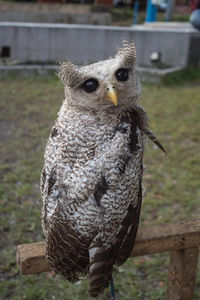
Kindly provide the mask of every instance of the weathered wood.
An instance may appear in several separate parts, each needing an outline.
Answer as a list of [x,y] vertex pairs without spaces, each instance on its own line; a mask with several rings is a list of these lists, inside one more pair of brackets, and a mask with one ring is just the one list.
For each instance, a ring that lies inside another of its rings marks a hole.
[[35,243],[25,244],[17,246],[17,262],[20,268],[20,270],[21,274],[26,275],[38,273],[46,272],[50,271],[50,267],[47,260],[45,259],[45,255],[46,247],[44,242],[39,242]]
[[[180,249],[196,248],[200,246],[200,220],[190,222],[184,222],[173,224],[168,224],[157,226],[151,226],[140,229],[138,233],[134,249],[131,254],[130,257],[163,252],[168,251],[172,251]],[[51,270],[45,258],[45,242],[40,242],[38,243],[26,244],[17,246],[17,259],[20,269],[21,274],[25,274],[23,275],[45,272]]]
[[198,247],[200,246],[200,220],[195,220],[195,221],[175,223],[170,223],[162,225],[151,226],[142,228],[138,233],[135,246],[132,252],[130,257],[164,252],[168,251]]
[[190,248],[192,249],[177,250],[171,252],[169,271],[168,277],[167,294],[166,300],[193,300],[193,297],[195,285],[196,272],[197,268],[199,249],[197,248]]

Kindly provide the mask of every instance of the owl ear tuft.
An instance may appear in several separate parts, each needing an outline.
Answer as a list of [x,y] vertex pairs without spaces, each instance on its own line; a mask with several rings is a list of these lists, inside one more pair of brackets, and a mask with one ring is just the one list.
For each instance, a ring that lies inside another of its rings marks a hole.
[[128,67],[132,67],[134,64],[136,57],[136,51],[134,43],[135,42],[129,43],[125,40],[122,41],[123,46],[122,47],[118,49],[117,56],[118,58],[119,56],[122,60],[123,65]]
[[72,88],[76,86],[77,86],[81,79],[81,75],[77,66],[70,62],[66,61],[62,62],[60,62],[60,69],[57,75],[65,86],[68,86]]

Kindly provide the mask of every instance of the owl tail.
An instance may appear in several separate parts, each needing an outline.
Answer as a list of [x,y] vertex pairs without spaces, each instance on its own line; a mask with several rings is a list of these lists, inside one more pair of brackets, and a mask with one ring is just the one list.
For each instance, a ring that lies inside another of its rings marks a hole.
[[89,270],[90,282],[89,293],[92,297],[96,297],[111,283],[112,277],[113,266],[114,260],[113,262],[112,248],[105,249],[105,246],[104,248],[100,239],[97,234],[97,236],[94,241],[93,241],[89,250],[90,267]]

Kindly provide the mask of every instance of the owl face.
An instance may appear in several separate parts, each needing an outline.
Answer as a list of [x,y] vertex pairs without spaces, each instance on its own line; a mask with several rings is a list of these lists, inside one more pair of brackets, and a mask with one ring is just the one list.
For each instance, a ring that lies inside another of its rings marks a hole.
[[135,105],[140,95],[141,91],[138,75],[135,69],[135,48],[133,44],[124,43],[123,47],[118,51],[117,55],[113,58],[96,63],[78,68],[70,63],[66,62],[61,65],[61,70],[59,75],[64,84],[65,88],[66,101],[73,106],[100,111],[109,109],[114,110],[126,110]]

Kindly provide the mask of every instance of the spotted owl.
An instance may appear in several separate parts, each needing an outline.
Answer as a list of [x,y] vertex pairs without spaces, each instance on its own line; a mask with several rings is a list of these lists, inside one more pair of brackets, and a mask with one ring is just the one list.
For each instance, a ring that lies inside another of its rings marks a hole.
[[46,256],[52,269],[57,273],[61,274],[68,280],[72,282],[79,280],[80,276],[87,275],[90,281],[89,294],[95,297],[105,289],[111,281],[113,268],[114,265],[119,266],[127,260],[134,245],[139,221],[142,199],[142,183],[144,140],[145,134],[164,151],[164,149],[148,126],[147,114],[139,103],[141,92],[140,80],[135,67],[136,53],[134,43],[124,42],[115,57],[89,65],[79,67],[67,61],[62,63],[58,74],[64,86],[65,98],[51,132],[46,148],[44,157],[45,161],[41,176],[41,191],[43,203],[42,214],[42,226],[46,243]]

